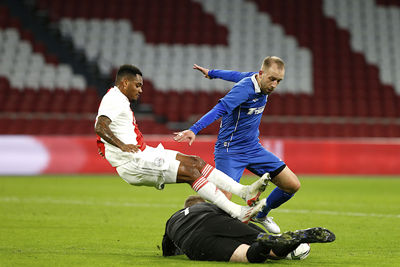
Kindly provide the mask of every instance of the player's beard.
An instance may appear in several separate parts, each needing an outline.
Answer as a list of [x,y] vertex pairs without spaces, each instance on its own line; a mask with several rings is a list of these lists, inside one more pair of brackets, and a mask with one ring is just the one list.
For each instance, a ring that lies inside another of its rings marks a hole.
[[137,100],[131,100],[130,102],[130,106],[133,111],[137,106],[139,103],[139,101]]

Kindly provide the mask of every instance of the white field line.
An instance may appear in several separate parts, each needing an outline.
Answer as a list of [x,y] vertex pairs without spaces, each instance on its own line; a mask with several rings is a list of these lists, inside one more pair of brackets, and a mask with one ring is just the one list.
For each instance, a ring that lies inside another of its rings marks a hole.
[[[96,206],[102,206],[125,207],[144,207],[161,208],[165,207],[178,209],[183,207],[182,205],[174,204],[164,204],[160,203],[152,204],[145,203],[123,202],[111,202],[107,201],[105,202],[89,201],[71,200],[65,199],[43,198],[29,198],[7,197],[0,197],[0,203],[22,203],[31,204],[35,203],[42,204],[58,204]],[[393,218],[400,218],[400,214],[384,214],[370,213],[348,212],[342,212],[323,210],[289,209],[284,209],[278,208],[273,212],[308,214],[315,214],[328,215],[339,216],[362,217],[370,217]]]
[[299,213],[304,214],[311,213],[325,215],[341,216],[362,217],[373,217],[394,218],[400,218],[400,214],[385,214],[369,213],[349,212],[326,211],[320,210],[306,210],[300,209],[302,210],[281,209],[277,208],[274,212],[293,213]]
[[0,202],[26,203],[29,204],[35,203],[42,204],[64,204],[75,205],[98,206],[102,206],[125,207],[167,207],[178,208],[183,207],[183,200],[182,205],[172,204],[164,204],[160,203],[154,204],[143,203],[125,202],[108,202],[110,201],[103,202],[93,201],[87,200],[89,201],[84,201],[68,199],[41,198],[28,198],[8,197],[0,198]]

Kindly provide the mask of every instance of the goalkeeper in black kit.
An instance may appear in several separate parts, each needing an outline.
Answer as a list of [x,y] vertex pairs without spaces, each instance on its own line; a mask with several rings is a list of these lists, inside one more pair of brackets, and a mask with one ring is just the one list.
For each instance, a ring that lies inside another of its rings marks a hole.
[[191,260],[208,261],[242,262],[261,263],[269,259],[281,259],[294,250],[302,243],[323,243],[335,241],[335,235],[330,231],[322,227],[312,228],[290,232],[286,232],[280,235],[268,235],[264,230],[253,224],[246,224],[234,218],[213,204],[206,202],[199,196],[190,196],[185,203],[185,208],[174,213],[167,222],[162,244],[163,256],[170,256],[184,254]]

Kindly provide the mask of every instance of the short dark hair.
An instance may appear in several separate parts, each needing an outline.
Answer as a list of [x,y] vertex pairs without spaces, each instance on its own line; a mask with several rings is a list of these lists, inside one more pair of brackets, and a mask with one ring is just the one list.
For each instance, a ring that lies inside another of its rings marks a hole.
[[121,65],[118,70],[116,75],[116,79],[115,80],[117,85],[124,77],[128,76],[132,76],[132,78],[135,78],[137,74],[138,75],[143,76],[141,71],[140,70],[140,69],[133,65],[125,64],[127,65]]
[[184,207],[185,208],[195,205],[195,204],[205,202],[205,200],[201,197],[198,195],[192,195],[188,197],[185,202]]

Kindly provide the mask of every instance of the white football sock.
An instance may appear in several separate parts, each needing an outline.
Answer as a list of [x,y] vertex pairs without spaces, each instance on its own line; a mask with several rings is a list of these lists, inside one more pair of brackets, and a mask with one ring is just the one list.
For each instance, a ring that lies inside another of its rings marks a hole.
[[232,216],[236,218],[240,216],[241,206],[237,204],[230,201],[213,183],[208,181],[204,176],[200,176],[192,185],[192,188],[203,198],[211,202]]
[[218,186],[219,188],[234,194],[238,196],[243,197],[244,190],[243,190],[245,186],[237,182],[223,172],[208,164],[206,164],[206,166],[202,169],[201,174],[211,182]]

